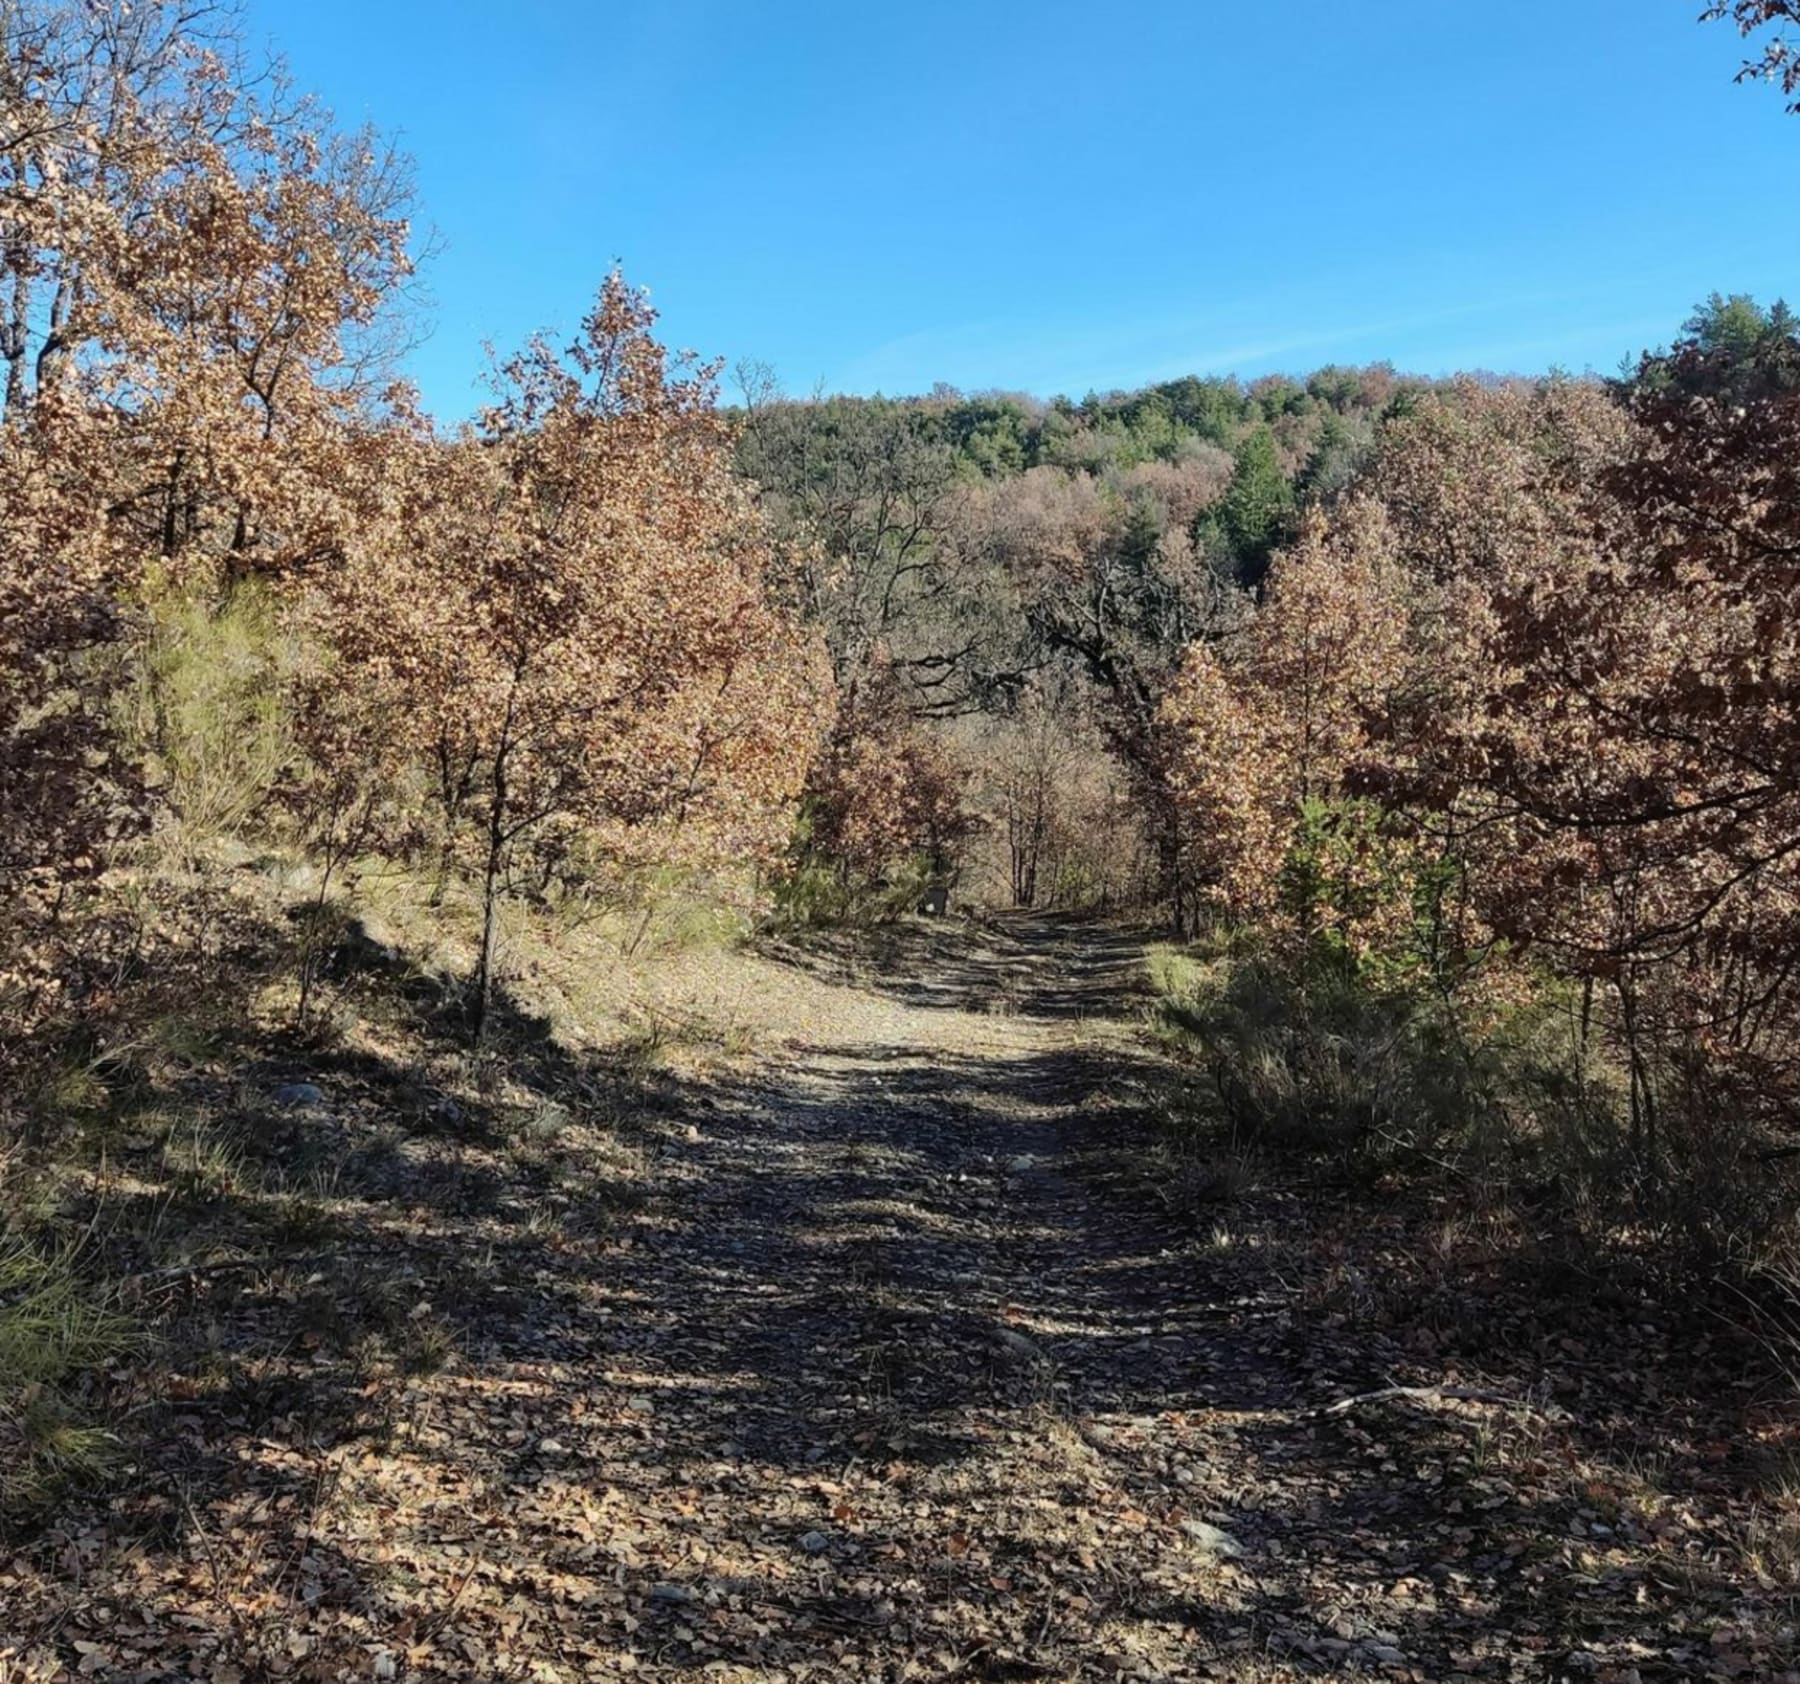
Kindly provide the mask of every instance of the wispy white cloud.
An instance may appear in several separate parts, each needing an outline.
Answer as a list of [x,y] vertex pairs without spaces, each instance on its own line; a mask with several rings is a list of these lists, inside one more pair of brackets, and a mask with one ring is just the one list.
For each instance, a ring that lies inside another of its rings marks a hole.
[[[1018,388],[1044,394],[1142,385],[1187,374],[1261,373],[1296,359],[1312,364],[1337,357],[1392,357],[1401,360],[1435,329],[1488,316],[1515,318],[1519,310],[1551,308],[1577,301],[1578,293],[1542,292],[1480,298],[1438,307],[1275,331],[1272,322],[1308,314],[1292,300],[1268,299],[1208,311],[1174,313],[1099,326],[992,319],[919,328],[876,345],[827,378],[830,388],[855,391],[917,392],[940,380],[972,387]],[[1495,347],[1470,338],[1475,360],[1535,353],[1539,340],[1517,340]],[[1551,350],[1567,349],[1568,335],[1541,342]],[[1231,337],[1219,336],[1221,324],[1241,329]]]

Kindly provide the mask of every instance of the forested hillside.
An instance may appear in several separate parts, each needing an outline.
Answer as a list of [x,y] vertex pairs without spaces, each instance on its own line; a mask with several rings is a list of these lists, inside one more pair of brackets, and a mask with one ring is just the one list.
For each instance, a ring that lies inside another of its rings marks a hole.
[[[1046,402],[1014,394],[967,397],[942,389],[923,399],[784,399],[763,369],[740,369],[739,468],[760,491],[775,531],[801,556],[796,577],[802,613],[824,630],[846,713],[838,733],[894,737],[908,721],[973,722],[961,731],[913,732],[917,752],[937,755],[936,779],[976,773],[969,814],[990,820],[981,846],[927,800],[888,837],[853,849],[861,873],[878,876],[909,856],[968,863],[977,892],[991,896],[1003,876],[1018,904],[1150,904],[1180,889],[1158,822],[1154,708],[1185,648],[1224,632],[1254,599],[1276,551],[1294,537],[1303,510],[1324,505],[1363,471],[1383,423],[1433,389],[1384,369],[1327,369],[1301,381],[1187,378],[1142,391]],[[822,785],[817,793],[828,836],[859,827],[856,790]],[[844,848],[828,840],[821,852],[842,862]]]
[[[1408,375],[1384,364],[1066,396],[785,394],[772,370],[671,352],[646,292],[604,274],[576,332],[499,350],[476,414],[432,418],[404,377],[430,262],[408,160],[376,131],[347,131],[210,7],[0,2],[0,1678],[669,1677],[704,1667],[737,1678],[1466,1676],[1791,1677],[1800,1568],[1791,1357],[1800,1314],[1800,322],[1783,302],[1719,291],[1611,374]],[[1796,90],[1790,4],[1742,0],[1753,76]],[[1460,1409],[1398,1451],[1345,1422],[1397,1398]]]

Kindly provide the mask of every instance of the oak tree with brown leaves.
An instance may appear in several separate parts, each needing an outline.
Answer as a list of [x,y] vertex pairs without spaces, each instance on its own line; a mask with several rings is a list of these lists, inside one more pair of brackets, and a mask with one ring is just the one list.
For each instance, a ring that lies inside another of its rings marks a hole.
[[1774,83],[1790,98],[1789,111],[1800,112],[1800,19],[1800,5],[1794,0],[1712,0],[1701,15],[1703,21],[1729,20],[1746,40],[1760,36],[1760,52],[1745,62],[1738,80],[1764,80]]
[[777,851],[816,744],[830,687],[819,648],[772,605],[767,534],[730,466],[728,434],[714,407],[713,369],[673,362],[653,336],[649,302],[613,274],[571,346],[537,340],[498,370],[499,400],[455,441],[441,441],[417,419],[388,435],[388,516],[318,581],[312,620],[369,710],[370,730],[392,735],[426,771],[448,856],[477,883],[483,915],[471,1014],[479,1034],[494,986],[498,910],[504,897],[578,872],[589,860],[654,849],[659,857],[768,858]]
[[[1423,847],[1453,875],[1465,948],[1502,939],[1583,985],[1583,1025],[1604,1031],[1628,1069],[1634,1139],[1654,1154],[1668,1094],[1691,1120],[1732,1111],[1776,1122],[1791,1117],[1795,1092],[1794,956],[1800,895],[1800,816],[1793,751],[1800,650],[1793,613],[1796,399],[1778,390],[1744,406],[1695,378],[1644,384],[1627,409],[1591,385],[1475,389],[1429,399],[1389,425],[1368,487],[1277,564],[1268,601],[1230,658],[1196,653],[1165,711],[1192,836],[1219,894],[1237,913],[1267,918],[1309,793],[1378,799],[1388,832]],[[1323,570],[1308,565],[1322,543],[1336,555]]]

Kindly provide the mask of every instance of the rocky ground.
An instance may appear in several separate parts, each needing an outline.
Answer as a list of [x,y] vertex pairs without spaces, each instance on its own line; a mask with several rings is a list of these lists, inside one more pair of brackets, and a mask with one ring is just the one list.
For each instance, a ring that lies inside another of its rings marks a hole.
[[237,1127],[233,1161],[170,1189],[135,1167],[127,1133],[95,1208],[158,1201],[157,1232],[190,1235],[181,1263],[138,1267],[132,1295],[154,1342],[103,1384],[130,1463],[0,1547],[0,1678],[788,1681],[1416,1678],[1631,1680],[1782,1677],[1791,1638],[1792,1529],[1768,1494],[1787,1429],[1786,1396],[1731,1328],[1520,1271],[1518,1237],[1494,1220],[1239,1170],[1197,1199],[1177,1159],[1145,1156],[1173,1070],[1139,1037],[1141,947],[1120,930],[1024,919],[927,927],[765,954],[739,990],[754,1033],[711,1060],[582,1059],[536,1044],[500,1079],[378,1026],[335,1053],[194,1074]]

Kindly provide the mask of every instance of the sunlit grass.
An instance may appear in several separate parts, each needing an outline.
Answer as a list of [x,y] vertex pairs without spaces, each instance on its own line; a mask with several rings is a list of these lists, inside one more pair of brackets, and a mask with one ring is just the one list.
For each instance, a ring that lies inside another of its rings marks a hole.
[[109,1431],[86,1420],[63,1393],[79,1377],[120,1359],[134,1344],[133,1325],[80,1277],[69,1253],[46,1255],[17,1237],[0,1238],[0,1513],[38,1507],[70,1480],[90,1477],[105,1468],[114,1442]]

